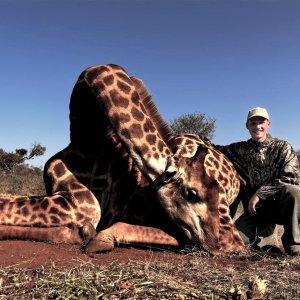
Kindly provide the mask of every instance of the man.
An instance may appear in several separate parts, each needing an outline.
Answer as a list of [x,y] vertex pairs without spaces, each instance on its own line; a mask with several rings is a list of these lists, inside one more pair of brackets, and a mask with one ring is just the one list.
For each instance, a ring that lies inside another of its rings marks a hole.
[[299,165],[297,156],[292,147],[288,142],[271,137],[268,133],[270,122],[269,114],[265,108],[257,107],[248,112],[246,126],[251,136],[250,140],[235,143],[225,146],[214,145],[232,160],[242,180],[241,192],[238,198],[242,200],[244,212],[236,221],[236,225],[245,243],[260,249],[269,244],[271,238],[276,224],[284,225],[284,233],[282,237],[282,243],[286,253],[294,255],[300,255],[300,178]]

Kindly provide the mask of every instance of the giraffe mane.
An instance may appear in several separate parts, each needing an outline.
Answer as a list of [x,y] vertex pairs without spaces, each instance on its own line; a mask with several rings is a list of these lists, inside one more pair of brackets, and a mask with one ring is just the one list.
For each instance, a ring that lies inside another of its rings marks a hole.
[[151,119],[156,127],[161,137],[170,149],[173,150],[171,141],[173,137],[173,133],[167,122],[165,121],[159,112],[156,105],[153,100],[151,95],[146,87],[143,82],[143,81],[133,76],[130,77],[138,93],[145,109],[147,113],[151,118]]

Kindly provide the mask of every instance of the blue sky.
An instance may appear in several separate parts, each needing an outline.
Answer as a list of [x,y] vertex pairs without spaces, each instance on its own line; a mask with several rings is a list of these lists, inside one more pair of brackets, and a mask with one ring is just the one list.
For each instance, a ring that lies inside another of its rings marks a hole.
[[68,108],[71,91],[81,71],[89,66],[110,63],[120,64],[131,74],[143,79],[150,91],[163,117],[168,121],[184,113],[201,112],[216,119],[216,130],[213,143],[225,144],[250,138],[244,124],[248,109],[258,106],[266,106],[271,116],[271,134],[290,142],[297,151],[300,147],[300,1],[212,0],[202,1],[178,0],[118,0],[97,1],[71,0],[35,0],[0,0],[1,71],[0,76],[0,148],[13,152],[17,148],[30,148],[35,141],[48,148],[45,156],[28,162],[41,167],[47,159],[69,144],[69,129]]

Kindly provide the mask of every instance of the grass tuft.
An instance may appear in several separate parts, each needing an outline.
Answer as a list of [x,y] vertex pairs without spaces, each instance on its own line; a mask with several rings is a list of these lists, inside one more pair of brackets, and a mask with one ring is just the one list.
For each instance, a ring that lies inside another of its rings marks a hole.
[[[21,270],[15,267],[0,268],[0,299],[139,299],[281,299],[300,299],[300,283],[299,279],[300,263],[300,258],[281,255],[273,256],[263,253],[246,252],[242,254],[234,254],[221,257],[214,257],[194,249],[182,251],[185,258],[177,263],[169,261],[162,262],[156,261],[141,261],[137,260],[126,263],[113,262],[108,264],[98,266],[83,262],[78,266],[66,269],[57,268],[54,263],[50,268],[41,267],[36,269]],[[261,298],[256,295],[260,292]]]

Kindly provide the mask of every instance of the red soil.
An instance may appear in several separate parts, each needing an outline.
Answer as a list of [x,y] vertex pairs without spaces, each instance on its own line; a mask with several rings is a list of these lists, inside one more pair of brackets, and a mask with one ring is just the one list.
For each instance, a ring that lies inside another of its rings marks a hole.
[[81,252],[78,246],[62,244],[58,245],[29,241],[8,240],[4,241],[0,241],[0,267],[13,267],[25,269],[30,269],[37,268],[42,266],[47,267],[51,267],[53,264],[57,267],[70,267],[84,264],[90,262],[95,265],[101,265],[116,261],[124,263],[128,262],[130,260],[155,261],[173,261],[184,260],[186,256],[170,251],[151,251],[148,249],[126,248],[115,248],[112,252],[93,254],[86,254]]

